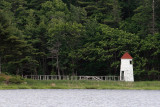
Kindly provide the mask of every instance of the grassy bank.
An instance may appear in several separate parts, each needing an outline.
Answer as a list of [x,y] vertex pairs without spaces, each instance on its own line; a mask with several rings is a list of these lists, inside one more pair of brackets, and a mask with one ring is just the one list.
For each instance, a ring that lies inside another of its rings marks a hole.
[[25,79],[19,76],[14,76],[2,74],[0,74],[0,89],[135,89],[152,90],[160,90],[160,81],[148,81],[130,82],[112,81],[100,81],[82,80],[62,80],[35,80]]
[[127,82],[109,81],[87,81],[83,80],[79,81],[61,80],[40,80],[31,80],[27,79],[29,80],[23,80],[26,81],[20,84],[12,84],[0,83],[0,89],[136,89],[153,90],[160,90],[160,81],[149,81],[131,82]]

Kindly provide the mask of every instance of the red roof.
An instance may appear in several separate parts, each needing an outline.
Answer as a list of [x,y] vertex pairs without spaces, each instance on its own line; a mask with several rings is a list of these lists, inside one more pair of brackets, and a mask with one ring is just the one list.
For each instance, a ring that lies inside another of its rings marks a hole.
[[122,59],[133,59],[129,54],[127,51],[121,58]]

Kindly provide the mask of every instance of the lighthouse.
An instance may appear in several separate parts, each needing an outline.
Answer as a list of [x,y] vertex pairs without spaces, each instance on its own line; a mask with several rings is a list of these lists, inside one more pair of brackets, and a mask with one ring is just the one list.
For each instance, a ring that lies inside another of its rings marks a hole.
[[120,73],[120,81],[128,81],[133,82],[134,81],[133,68],[133,63],[132,59],[133,59],[129,54],[127,51],[121,58]]

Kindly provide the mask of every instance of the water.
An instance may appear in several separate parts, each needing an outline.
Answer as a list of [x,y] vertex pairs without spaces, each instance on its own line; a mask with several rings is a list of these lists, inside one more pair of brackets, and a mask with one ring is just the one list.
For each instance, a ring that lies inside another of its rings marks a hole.
[[44,90],[42,89],[30,89],[25,90],[0,90],[0,107],[160,107],[160,91],[150,90],[91,90],[73,89],[69,90],[53,89]]

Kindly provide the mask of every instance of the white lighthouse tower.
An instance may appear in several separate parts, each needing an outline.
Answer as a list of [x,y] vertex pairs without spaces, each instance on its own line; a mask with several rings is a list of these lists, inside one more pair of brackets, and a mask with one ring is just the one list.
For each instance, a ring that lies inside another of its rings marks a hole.
[[133,82],[134,81],[133,70],[133,64],[132,59],[133,59],[128,53],[127,51],[121,58],[120,74],[120,80],[123,81],[129,81]]

